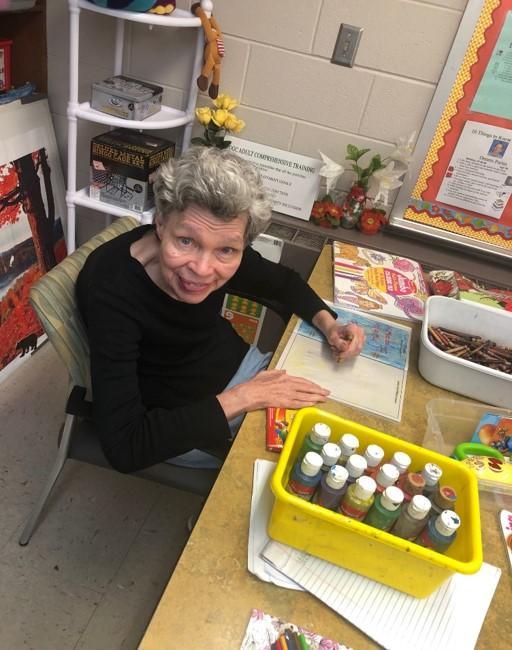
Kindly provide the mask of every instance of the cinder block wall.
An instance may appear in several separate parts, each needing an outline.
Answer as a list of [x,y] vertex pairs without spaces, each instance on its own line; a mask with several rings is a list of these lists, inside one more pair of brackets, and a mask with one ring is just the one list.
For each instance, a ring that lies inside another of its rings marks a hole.
[[[226,50],[220,89],[240,99],[241,105],[235,112],[248,123],[240,137],[318,158],[318,149],[342,163],[347,142],[385,154],[392,150],[396,138],[420,129],[466,4],[468,0],[257,0],[213,0],[215,15],[224,33]],[[125,73],[165,86],[164,102],[183,107],[191,72],[194,31],[156,28],[133,24],[126,26]],[[52,0],[48,3],[48,65],[49,99],[63,166],[66,171],[66,106],[68,90],[69,37],[67,0]],[[108,76],[113,72],[115,22],[111,19],[84,11],[81,18],[80,79],[80,101],[89,98],[91,82]],[[329,63],[341,22],[364,28],[354,68],[347,68]],[[87,184],[89,139],[106,128],[80,122],[78,180],[80,185]],[[77,226],[79,241],[101,226],[105,217],[82,211]],[[201,94],[197,105],[209,105],[209,97]],[[188,0],[178,0],[178,7],[189,8]],[[171,139],[178,135],[166,132]]]

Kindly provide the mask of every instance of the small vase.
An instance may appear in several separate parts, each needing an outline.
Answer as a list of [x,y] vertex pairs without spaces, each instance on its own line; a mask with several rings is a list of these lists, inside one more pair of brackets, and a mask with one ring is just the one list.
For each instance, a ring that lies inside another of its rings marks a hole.
[[348,229],[353,228],[357,225],[362,214],[367,199],[366,190],[360,183],[354,183],[351,188],[346,198],[342,209],[341,226]]

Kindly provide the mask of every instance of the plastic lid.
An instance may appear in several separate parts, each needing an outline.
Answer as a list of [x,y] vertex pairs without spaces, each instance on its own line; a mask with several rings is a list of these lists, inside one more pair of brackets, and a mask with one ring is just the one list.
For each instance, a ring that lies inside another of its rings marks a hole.
[[435,519],[435,527],[438,533],[444,536],[448,537],[452,535],[456,532],[459,527],[461,522],[459,517],[454,511],[446,509]]
[[323,460],[323,464],[328,466],[332,466],[337,462],[340,457],[341,453],[341,449],[337,444],[333,443],[326,443],[323,447],[321,451],[321,455]]
[[457,495],[454,489],[450,486],[444,485],[446,486],[440,486],[434,496],[433,499],[437,507],[443,510],[452,508],[457,498]]
[[359,446],[359,439],[354,435],[350,433],[345,433],[340,437],[339,444],[343,456],[349,456],[355,452]]
[[408,507],[408,514],[414,519],[420,520],[424,518],[429,512],[431,508],[431,503],[429,499],[423,495],[414,495],[411,500]]
[[421,474],[425,480],[426,485],[430,487],[436,485],[443,473],[441,468],[437,464],[429,462],[425,464],[424,468],[422,469]]
[[425,486],[426,482],[422,475],[422,474],[410,472],[406,475],[402,485],[404,491],[411,495],[412,494],[421,494]]
[[390,463],[396,466],[399,470],[400,474],[403,474],[407,470],[410,465],[412,461],[409,455],[404,452],[398,451],[394,453]]
[[352,454],[348,459],[346,464],[346,468],[348,472],[351,477],[360,477],[364,472],[367,468],[367,463],[363,456],[356,454]]
[[404,494],[401,489],[395,486],[388,486],[384,491],[381,496],[381,504],[386,510],[391,511],[395,511],[399,508],[402,503],[404,499]]
[[376,489],[376,482],[371,477],[367,476],[361,476],[356,480],[354,490],[354,496],[362,500],[366,500],[370,498],[374,493]]
[[380,467],[376,476],[376,482],[382,487],[386,488],[394,484],[398,480],[399,476],[399,471],[397,467],[388,463],[386,463]]
[[333,465],[330,469],[327,475],[325,480],[327,485],[333,489],[337,489],[341,488],[345,484],[348,477],[348,472],[345,467],[338,465]]
[[315,424],[312,429],[310,435],[312,441],[318,445],[322,445],[328,442],[331,434],[331,430],[329,426],[325,423],[320,423]]
[[375,444],[369,444],[364,453],[364,457],[367,462],[367,466],[370,468],[376,467],[382,460],[384,456],[384,450],[379,446]]
[[321,455],[313,451],[309,451],[311,452],[307,452],[302,461],[301,466],[301,471],[307,476],[312,477],[317,475],[323,465],[323,461]]

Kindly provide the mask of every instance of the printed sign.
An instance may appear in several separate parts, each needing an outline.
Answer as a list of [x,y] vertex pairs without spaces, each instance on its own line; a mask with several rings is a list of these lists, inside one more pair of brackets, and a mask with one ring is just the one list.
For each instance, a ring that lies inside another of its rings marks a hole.
[[230,137],[231,144],[230,149],[241,157],[253,163],[258,168],[274,210],[304,220],[309,220],[313,203],[317,196],[320,182],[319,170],[323,163],[319,160],[257,143],[252,142],[234,137]]

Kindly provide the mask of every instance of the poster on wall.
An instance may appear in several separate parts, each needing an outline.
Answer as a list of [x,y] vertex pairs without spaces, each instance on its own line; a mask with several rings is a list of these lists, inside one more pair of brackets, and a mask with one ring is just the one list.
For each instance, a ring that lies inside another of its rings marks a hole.
[[402,187],[391,216],[391,225],[432,236],[505,258],[512,256],[512,0],[469,0],[468,4],[417,144],[411,177]]
[[34,282],[66,256],[66,247],[62,225],[64,186],[51,120],[46,99],[24,105],[18,101],[0,108],[0,382],[31,355],[42,341],[43,331],[29,302],[29,289]]

